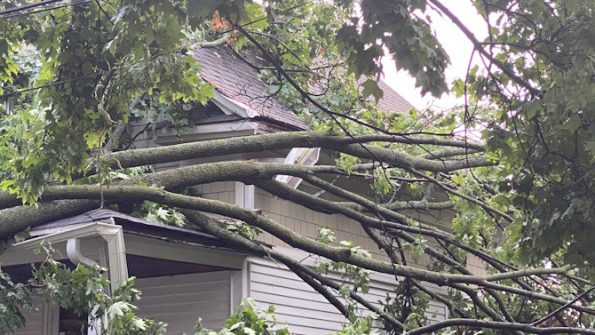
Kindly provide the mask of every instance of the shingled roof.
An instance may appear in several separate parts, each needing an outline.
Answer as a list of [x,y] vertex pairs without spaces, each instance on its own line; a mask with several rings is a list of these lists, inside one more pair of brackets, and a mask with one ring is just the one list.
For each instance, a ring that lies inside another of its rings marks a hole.
[[255,113],[254,118],[260,118],[282,124],[291,129],[303,130],[308,129],[308,125],[291,112],[290,108],[268,93],[266,84],[261,78],[257,70],[231,52],[226,46],[217,48],[203,48],[194,50],[193,54],[201,66],[201,77],[206,81],[214,85],[219,93],[236,102],[249,107]]
[[[217,91],[227,98],[241,105],[246,106],[253,111],[251,117],[257,119],[263,119],[267,121],[282,125],[290,129],[301,130],[308,129],[308,125],[293,113],[289,107],[268,92],[266,84],[260,77],[258,70],[250,64],[261,64],[265,61],[252,54],[244,54],[241,59],[227,47],[219,47],[215,48],[200,48],[193,51],[194,56],[202,67],[200,76],[215,87]],[[414,108],[411,104],[384,82],[380,80],[379,85],[384,94],[378,105],[379,109],[386,112],[404,112]]]
[[383,92],[383,98],[379,100],[378,104],[378,108],[380,111],[397,113],[402,112],[406,112],[412,109],[414,107],[408,101],[395,91],[383,80],[379,80],[378,84],[380,88]]

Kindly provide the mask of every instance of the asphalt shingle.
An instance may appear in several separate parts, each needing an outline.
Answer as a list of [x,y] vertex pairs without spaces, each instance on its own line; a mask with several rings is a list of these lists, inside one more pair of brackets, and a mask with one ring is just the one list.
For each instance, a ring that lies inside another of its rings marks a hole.
[[[217,90],[226,97],[250,108],[256,113],[255,117],[264,119],[284,126],[290,129],[303,130],[308,129],[308,125],[291,111],[289,107],[268,92],[266,84],[260,77],[258,70],[249,64],[261,64],[265,61],[252,54],[242,55],[243,60],[235,54],[227,47],[218,47],[216,48],[200,48],[193,51],[194,56],[202,67],[201,75],[204,80],[214,85]],[[404,112],[414,108],[411,104],[384,82],[380,80],[379,85],[384,94],[378,105],[380,110],[387,112]]]
[[[228,98],[250,107],[259,117],[283,124],[292,129],[308,129],[307,124],[296,116],[290,109],[290,108],[268,93],[266,84],[260,77],[258,71],[246,62],[235,55],[227,48],[220,47],[218,48],[204,48],[194,50],[194,55],[202,67],[201,71],[201,75],[204,80],[212,84],[222,94]],[[251,61],[257,61],[253,55]]]

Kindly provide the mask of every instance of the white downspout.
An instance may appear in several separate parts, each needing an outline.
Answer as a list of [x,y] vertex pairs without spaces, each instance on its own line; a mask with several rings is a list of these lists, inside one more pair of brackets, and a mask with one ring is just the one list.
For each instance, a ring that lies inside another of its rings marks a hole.
[[[79,238],[72,238],[67,240],[66,249],[66,253],[69,260],[75,265],[82,264],[88,267],[92,267],[99,266],[99,264],[93,260],[83,255],[81,250]],[[98,321],[93,322],[94,318],[90,315],[96,315],[97,307],[99,306],[95,306],[91,311],[88,320],[88,334],[93,335],[97,335],[101,334],[101,329],[100,325]]]
[[80,238],[72,238],[67,240],[66,249],[66,253],[69,260],[75,265],[82,264],[89,267],[99,266],[99,264],[93,260],[83,255],[81,251],[80,244]]
[[[110,287],[112,293],[122,285],[128,278],[127,266],[122,228],[114,224],[114,227],[100,227],[98,234],[106,241],[107,245]],[[69,260],[75,265],[82,264],[89,267],[100,266],[97,262],[83,255],[81,249],[81,243],[79,238],[71,238],[67,240],[66,249],[66,253]],[[98,335],[102,333],[101,328],[99,323],[90,322],[87,330],[89,335]],[[95,314],[97,310],[93,309],[90,314]]]
[[[109,276],[111,292],[117,290],[128,278],[128,274],[123,234],[121,226],[114,225],[106,228],[106,225],[99,227],[97,234],[105,240],[107,245],[107,251]],[[66,251],[68,257],[71,262],[75,264],[81,264],[92,267],[100,264],[82,254],[79,238],[71,238],[67,240]]]

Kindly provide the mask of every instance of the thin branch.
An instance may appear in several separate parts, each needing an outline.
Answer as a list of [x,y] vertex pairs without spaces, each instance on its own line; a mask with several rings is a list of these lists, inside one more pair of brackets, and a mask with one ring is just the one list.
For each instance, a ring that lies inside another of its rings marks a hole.
[[587,290],[583,292],[567,303],[561,306],[552,312],[540,319],[532,323],[530,325],[537,326],[551,318],[557,316],[559,313],[573,305],[573,304],[587,296],[589,293],[595,289],[594,285]]
[[434,178],[418,171],[410,170],[411,173],[419,177],[424,178],[433,183],[442,189],[449,193],[466,200],[479,206],[485,210],[492,213],[496,214],[505,219],[509,222],[513,222],[513,218],[509,215],[489,205],[484,202],[466,195],[448,186]]
[[429,0],[429,2],[439,9],[444,14],[461,30],[472,43],[478,52],[487,58],[503,72],[515,82],[528,90],[533,95],[539,97],[543,95],[542,91],[537,89],[514,73],[512,69],[491,56],[484,48],[467,26],[460,21],[460,19],[438,0]]
[[[234,27],[239,31],[259,50],[266,60],[272,64],[280,75],[284,77],[289,84],[296,89],[302,98],[306,100],[318,109],[332,118],[342,118],[353,122],[360,125],[384,134],[406,136],[416,134],[425,134],[437,136],[450,136],[453,134],[447,133],[441,133],[443,134],[436,133],[418,132],[406,134],[397,132],[388,131],[384,129],[346,114],[339,113],[332,111],[321,104],[317,101],[289,75],[269,52],[259,43],[242,27],[234,23]],[[335,122],[341,126],[342,125],[335,120]]]
[[[298,275],[305,274],[316,280],[321,284],[332,288],[337,291],[341,290],[341,285],[322,275],[313,271],[313,270],[286,255],[271,248],[250,240],[222,228],[213,223],[214,219],[195,211],[182,211],[194,223],[205,231],[234,244],[262,256],[269,256],[283,263]],[[350,297],[371,311],[376,313],[388,322],[402,329],[403,325],[391,315],[383,311],[353,291],[350,291]],[[348,317],[348,315],[333,303],[341,313]],[[315,284],[315,289],[320,287]],[[329,299],[326,294],[324,296]],[[334,301],[334,297],[330,299]]]
[[534,334],[558,334],[562,333],[569,334],[582,334],[595,335],[595,330],[581,328],[567,327],[556,327],[542,328],[520,323],[502,322],[491,321],[475,319],[449,319],[444,321],[439,322],[404,333],[404,335],[414,335],[429,334],[445,328],[456,326],[457,327],[468,327],[507,330],[516,330]]

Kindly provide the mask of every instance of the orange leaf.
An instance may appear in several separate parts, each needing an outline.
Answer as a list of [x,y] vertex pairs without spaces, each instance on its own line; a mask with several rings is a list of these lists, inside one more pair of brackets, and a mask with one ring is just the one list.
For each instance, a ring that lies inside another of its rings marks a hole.
[[216,31],[220,31],[224,25],[223,21],[218,10],[215,10],[212,17],[211,28]]
[[233,30],[229,35],[228,39],[227,40],[228,45],[232,45],[236,40],[237,42],[238,34],[237,30]]

